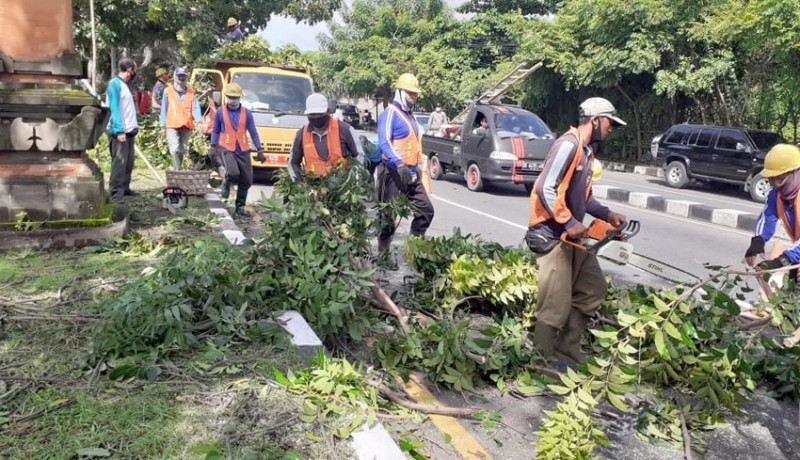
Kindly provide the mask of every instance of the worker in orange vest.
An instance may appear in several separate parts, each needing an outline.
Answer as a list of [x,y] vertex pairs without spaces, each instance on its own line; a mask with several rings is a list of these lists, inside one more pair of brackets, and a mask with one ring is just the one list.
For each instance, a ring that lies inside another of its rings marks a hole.
[[177,68],[174,73],[174,82],[165,89],[162,99],[160,121],[162,135],[166,135],[169,149],[173,163],[173,168],[176,172],[182,169],[183,156],[186,152],[191,132],[196,123],[200,124],[202,118],[198,100],[193,89],[188,86],[188,71],[184,68]]
[[245,209],[247,195],[253,179],[253,172],[248,133],[257,152],[256,160],[263,164],[265,160],[264,153],[251,111],[241,105],[242,89],[238,83],[230,83],[225,90],[226,103],[217,113],[211,137],[211,146],[214,153],[214,162],[218,167],[224,163],[225,173],[221,193],[223,198],[228,198],[231,184],[237,185],[237,191],[234,215],[246,217],[251,216]]
[[305,112],[308,118],[308,123],[298,130],[292,145],[288,169],[291,178],[295,181],[302,177],[301,166],[305,162],[304,173],[324,176],[346,164],[346,158],[356,158],[360,155],[361,147],[355,140],[355,131],[349,124],[338,120],[331,116],[327,99],[323,94],[315,93],[307,97]]

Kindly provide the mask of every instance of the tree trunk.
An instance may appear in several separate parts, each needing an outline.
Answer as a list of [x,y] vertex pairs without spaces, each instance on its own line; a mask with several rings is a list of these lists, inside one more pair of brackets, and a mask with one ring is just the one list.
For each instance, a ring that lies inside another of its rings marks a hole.
[[637,105],[629,95],[624,91],[620,85],[615,85],[618,90],[629,103],[633,109],[635,121],[636,129],[636,135],[637,151],[635,157],[637,161],[641,160],[643,152],[642,139],[642,130],[639,111]]
[[725,96],[722,91],[718,82],[715,83],[715,84],[720,101],[722,109],[726,122],[727,126],[732,126],[732,122],[730,116],[730,112]]
[[110,46],[110,59],[111,63],[110,80],[115,75],[118,73],[117,68],[117,59],[116,48],[112,46],[111,48]]

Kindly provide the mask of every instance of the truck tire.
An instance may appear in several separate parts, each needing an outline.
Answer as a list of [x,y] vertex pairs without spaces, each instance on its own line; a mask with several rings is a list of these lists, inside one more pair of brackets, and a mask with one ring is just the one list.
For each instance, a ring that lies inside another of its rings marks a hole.
[[750,182],[749,190],[751,198],[755,201],[761,203],[767,202],[766,201],[769,193],[772,187],[768,179],[764,177],[757,173]]
[[667,185],[671,187],[680,189],[686,186],[689,181],[689,179],[685,164],[680,161],[672,161],[667,167],[664,174]]
[[485,186],[479,167],[474,163],[469,165],[465,174],[466,183],[469,190],[475,192],[479,192],[483,190]]
[[442,166],[439,160],[437,155],[433,155],[430,159],[429,170],[431,180],[439,180],[444,175],[444,171]]

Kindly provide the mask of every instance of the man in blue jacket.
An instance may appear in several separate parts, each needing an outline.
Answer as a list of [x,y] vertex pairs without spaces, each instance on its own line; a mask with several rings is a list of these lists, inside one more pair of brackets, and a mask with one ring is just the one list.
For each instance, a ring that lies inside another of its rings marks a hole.
[[223,162],[226,171],[221,193],[223,198],[228,198],[231,184],[237,185],[237,190],[234,215],[249,217],[249,213],[245,211],[245,206],[248,192],[253,180],[253,173],[248,134],[257,151],[257,161],[264,163],[265,159],[263,150],[252,113],[246,108],[241,105],[242,89],[238,83],[230,83],[225,90],[226,104],[217,112],[214,126],[211,136],[211,147],[215,154],[215,162]]
[[122,58],[118,65],[119,70],[118,75],[109,82],[106,94],[106,101],[111,115],[107,129],[110,141],[111,167],[109,182],[109,190],[113,201],[121,201],[125,195],[139,195],[130,189],[131,175],[134,164],[134,140],[138,130],[137,111],[134,99],[128,84],[136,76],[136,66],[133,60],[128,58]]
[[[420,91],[419,82],[413,74],[405,73],[398,78],[394,100],[380,115],[378,121],[378,145],[382,154],[383,161],[378,173],[378,198],[380,202],[388,202],[401,193],[407,196],[412,203],[413,215],[411,226],[411,236],[423,236],[430,225],[434,215],[434,209],[423,184],[427,171],[424,167],[425,158],[422,153],[420,128],[413,115],[414,105]],[[387,256],[396,227],[395,220],[386,214],[381,217],[383,225],[378,241],[378,255]]]

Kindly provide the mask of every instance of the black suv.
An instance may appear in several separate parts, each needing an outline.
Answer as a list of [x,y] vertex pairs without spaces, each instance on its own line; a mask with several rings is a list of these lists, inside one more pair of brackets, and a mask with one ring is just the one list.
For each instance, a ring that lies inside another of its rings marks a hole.
[[772,132],[737,128],[703,125],[682,124],[672,126],[663,134],[655,137],[651,144],[651,152],[658,165],[664,168],[667,185],[677,188],[685,187],[692,179],[718,183],[741,184],[756,202],[764,202],[771,187],[768,180],[760,175],[764,162],[764,158],[769,149],[776,144],[786,142],[780,135]]

